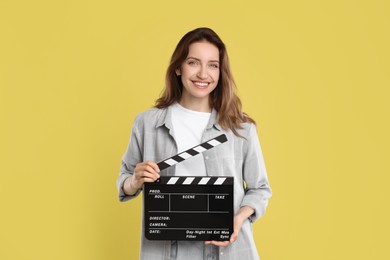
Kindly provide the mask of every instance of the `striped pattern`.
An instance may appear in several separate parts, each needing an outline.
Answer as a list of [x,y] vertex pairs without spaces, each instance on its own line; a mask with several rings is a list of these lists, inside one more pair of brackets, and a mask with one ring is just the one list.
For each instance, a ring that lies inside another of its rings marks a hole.
[[158,179],[156,183],[170,185],[229,185],[233,184],[233,178],[231,177],[216,177],[212,176],[198,177],[174,177],[162,176]]
[[181,162],[185,160],[201,153],[227,141],[227,138],[225,134],[223,134],[219,136],[201,144],[181,153],[171,157],[162,161],[157,164],[160,170],[164,170],[165,169]]

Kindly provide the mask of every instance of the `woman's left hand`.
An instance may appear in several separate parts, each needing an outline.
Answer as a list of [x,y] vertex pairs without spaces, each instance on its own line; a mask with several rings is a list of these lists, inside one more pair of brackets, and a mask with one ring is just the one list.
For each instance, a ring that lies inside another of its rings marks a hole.
[[251,207],[247,206],[243,206],[245,207],[241,207],[237,214],[235,215],[234,220],[234,228],[233,226],[234,231],[231,236],[229,241],[213,241],[215,240],[209,241],[205,241],[205,245],[212,244],[218,246],[226,247],[227,246],[232,243],[236,241],[240,232],[242,225],[246,219],[247,220],[254,212],[254,211]]

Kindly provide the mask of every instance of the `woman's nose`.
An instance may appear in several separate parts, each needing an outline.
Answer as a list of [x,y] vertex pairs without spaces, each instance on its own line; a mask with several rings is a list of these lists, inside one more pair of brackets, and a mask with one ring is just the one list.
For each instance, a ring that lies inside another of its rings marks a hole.
[[203,79],[207,78],[207,71],[205,67],[201,66],[197,74],[197,77]]

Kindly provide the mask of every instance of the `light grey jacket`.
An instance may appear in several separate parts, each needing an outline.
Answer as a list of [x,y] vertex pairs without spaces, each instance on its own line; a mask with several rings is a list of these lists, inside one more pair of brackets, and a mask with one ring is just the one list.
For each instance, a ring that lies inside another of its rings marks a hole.
[[[248,206],[254,209],[255,213],[242,226],[237,241],[226,247],[219,247],[219,259],[259,259],[253,237],[251,223],[264,214],[271,194],[271,190],[268,181],[264,161],[257,134],[255,124],[245,123],[239,132],[244,138],[238,137],[230,131],[223,130],[216,122],[217,113],[214,109],[202,137],[202,143],[224,133],[229,141],[203,153],[207,176],[234,176],[234,211],[237,212],[241,206]],[[125,195],[122,189],[124,180],[132,174],[137,163],[149,160],[159,162],[178,153],[171,121],[171,107],[164,109],[153,108],[138,115],[134,122],[129,144],[123,157],[117,184],[120,201],[126,201],[139,195],[140,191],[132,196]],[[171,241],[151,241],[146,239],[144,235],[144,220],[142,220],[141,245],[141,260],[171,260]],[[160,172],[161,176],[172,176],[176,174],[174,166]],[[196,256],[190,257],[194,260]]]

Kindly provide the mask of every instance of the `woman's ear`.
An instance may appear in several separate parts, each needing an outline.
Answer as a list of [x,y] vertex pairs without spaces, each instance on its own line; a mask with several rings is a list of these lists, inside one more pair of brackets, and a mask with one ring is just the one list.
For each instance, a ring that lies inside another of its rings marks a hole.
[[179,69],[178,67],[175,71],[176,75],[179,76],[181,75],[180,67]]

